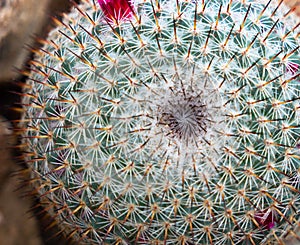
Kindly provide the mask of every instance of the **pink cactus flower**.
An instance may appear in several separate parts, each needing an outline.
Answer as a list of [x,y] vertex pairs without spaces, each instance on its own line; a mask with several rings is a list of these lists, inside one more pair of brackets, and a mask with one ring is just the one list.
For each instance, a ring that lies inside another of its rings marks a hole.
[[105,20],[117,24],[121,21],[125,20],[129,20],[133,15],[133,6],[131,0],[98,0],[99,3],[102,10],[103,11]]

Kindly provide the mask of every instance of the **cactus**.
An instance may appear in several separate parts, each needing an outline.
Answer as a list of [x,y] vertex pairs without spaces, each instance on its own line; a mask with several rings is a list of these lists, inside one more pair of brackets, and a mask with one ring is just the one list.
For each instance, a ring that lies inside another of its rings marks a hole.
[[300,123],[299,42],[298,25],[291,26],[290,12],[281,14],[282,4],[227,0],[186,0],[100,1],[85,0],[61,21],[55,19],[57,26],[43,42],[43,48],[35,51],[35,58],[30,63],[30,74],[23,90],[23,114],[20,126],[22,141],[23,157],[31,173],[31,183],[45,208],[68,235],[83,244],[282,244],[285,237],[292,235],[297,237],[296,230],[300,223],[299,217],[300,157],[299,151]]

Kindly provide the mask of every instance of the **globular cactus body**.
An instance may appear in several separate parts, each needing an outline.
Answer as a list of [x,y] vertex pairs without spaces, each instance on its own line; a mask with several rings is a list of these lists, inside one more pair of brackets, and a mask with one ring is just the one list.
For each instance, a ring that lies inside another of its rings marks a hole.
[[95,244],[253,244],[281,242],[286,235],[295,234],[299,221],[299,189],[300,185],[299,122],[300,95],[299,72],[299,39],[296,26],[290,26],[288,14],[279,15],[280,6],[247,1],[211,0],[196,1],[166,0],[129,2],[125,1],[100,1],[100,4],[86,0],[60,22],[31,62],[31,72],[24,88],[23,113],[21,127],[24,158],[32,173],[32,182],[43,203],[47,203],[47,209],[68,234],[80,243]]

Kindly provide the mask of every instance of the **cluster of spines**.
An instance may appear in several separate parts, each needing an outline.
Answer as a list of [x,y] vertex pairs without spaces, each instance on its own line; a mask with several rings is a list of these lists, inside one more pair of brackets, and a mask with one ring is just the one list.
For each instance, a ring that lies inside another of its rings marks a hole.
[[[224,172],[216,179],[201,175],[197,188],[189,184],[193,176],[184,172],[170,181],[174,183],[158,183],[156,187],[150,186],[136,188],[130,184],[137,174],[142,178],[160,180],[153,171],[162,171],[150,163],[147,167],[119,161],[112,153],[104,164],[111,176],[107,173],[96,175],[93,163],[76,157],[77,148],[85,134],[97,129],[101,140],[87,143],[80,151],[88,151],[92,159],[106,158],[107,149],[103,149],[102,141],[113,142],[112,128],[110,124],[98,126],[98,122],[103,120],[103,110],[107,115],[118,106],[119,100],[111,98],[115,95],[115,81],[98,72],[97,67],[89,57],[96,51],[112,65],[103,66],[104,74],[116,69],[120,57],[113,57],[107,50],[121,49],[126,58],[131,62],[124,75],[126,82],[132,90],[142,85],[126,75],[127,71],[133,74],[140,65],[126,48],[126,37],[122,33],[122,24],[116,26],[112,23],[107,23],[107,32],[114,36],[110,45],[82,25],[80,35],[73,25],[77,23],[71,19],[69,24],[56,21],[62,29],[58,32],[66,39],[70,41],[73,49],[62,47],[55,40],[45,41],[45,49],[40,50],[38,55],[52,57],[47,64],[37,61],[31,61],[32,71],[36,76],[28,85],[25,101],[35,101],[25,105],[33,118],[27,118],[22,122],[37,120],[36,125],[30,125],[29,129],[24,129],[27,133],[26,149],[32,149],[24,158],[40,172],[35,180],[42,182],[37,191],[53,201],[54,210],[58,209],[58,219],[67,219],[71,226],[76,226],[69,236],[79,234],[79,241],[92,238],[96,241],[113,241],[117,244],[128,243],[132,238],[136,243],[147,244],[157,235],[157,243],[181,244],[202,241],[213,244],[219,240],[221,245],[227,242],[247,241],[253,244],[262,239],[260,230],[265,224],[257,216],[269,212],[276,217],[272,222],[289,219],[289,224],[297,223],[297,214],[290,213],[298,199],[282,200],[291,193],[299,193],[295,176],[298,166],[296,148],[298,123],[285,121],[274,139],[267,139],[255,148],[250,144],[257,141],[258,134],[265,135],[274,130],[274,125],[281,121],[287,107],[290,107],[289,116],[298,112],[297,106],[299,90],[294,91],[292,97],[289,87],[296,88],[298,72],[287,77],[283,74],[262,81],[258,85],[255,80],[252,85],[257,87],[255,95],[244,89],[246,82],[242,81],[224,94],[228,95],[225,104],[241,105],[241,100],[245,107],[230,111],[226,117],[229,125],[239,128],[239,132],[220,132],[224,135],[250,145],[236,150],[236,144],[224,147],[224,159],[229,165],[220,166],[216,164],[216,169]],[[294,54],[298,55],[298,45],[288,52],[283,49],[270,57],[264,62],[260,60],[247,60],[247,53],[254,51],[252,47],[258,39],[258,35],[254,35],[249,44],[240,39],[243,48],[240,71],[231,70],[237,54],[226,48],[230,39],[243,33],[248,23],[251,7],[247,4],[248,8],[237,31],[232,28],[221,44],[225,56],[231,56],[221,67],[224,78],[218,89],[228,84],[228,77],[232,77],[231,73],[239,72],[243,78],[259,66],[267,71],[273,71],[274,67],[284,68]],[[144,32],[152,32],[157,46],[154,55],[160,57],[149,65],[151,69],[149,76],[161,77],[163,72],[156,67],[164,66],[165,47],[159,37],[164,31],[159,18],[162,3],[150,3],[148,10],[153,11],[155,31],[150,28]],[[223,9],[221,4],[216,18],[208,31],[202,47],[201,55],[207,55],[206,70],[208,76],[212,74],[211,68],[216,66],[210,52],[220,47],[210,46],[211,40],[218,40],[215,36],[218,30]],[[100,93],[87,80],[99,77],[105,81],[106,86],[100,88],[102,94],[111,96],[100,98],[105,102],[102,108],[87,109],[96,100]],[[270,115],[259,115],[273,90],[272,83],[281,88],[280,95],[271,104]],[[187,63],[194,64],[195,44],[193,39],[184,42],[182,51]],[[174,18],[171,33],[176,45],[181,44],[175,20],[184,21],[184,14],[177,0],[178,19]],[[123,234],[115,235],[122,229],[126,230],[126,222],[132,222],[140,214],[142,206],[149,209],[148,217],[140,218],[150,221],[145,223],[137,221]],[[97,6],[93,4],[94,16],[77,7],[85,21],[97,30]],[[134,198],[141,190],[145,191],[149,203],[139,207],[137,199],[128,204],[122,197],[128,195]],[[204,15],[208,4],[203,1],[201,6],[195,5],[192,33],[197,37],[197,14]],[[259,40],[264,45],[271,45],[269,40],[279,22],[275,21]],[[170,216],[164,214],[163,210],[170,211],[178,229],[187,230],[191,237],[183,235],[176,237],[174,227],[168,220]],[[146,49],[147,43],[139,32],[138,25],[131,24],[139,42],[135,49]],[[71,62],[76,59],[80,60],[80,66],[70,71],[65,56],[71,53]],[[201,215],[210,219],[217,224],[223,224],[224,231],[215,227],[212,223],[202,224],[197,218]],[[98,224],[93,225],[80,221],[80,217],[92,223],[96,211],[105,218]],[[243,125],[242,121],[252,119],[244,115],[252,115],[257,120],[256,131],[251,130],[252,125]],[[283,35],[281,44],[285,44],[285,40],[291,38],[291,45],[296,45],[293,30]],[[178,188],[173,185],[179,181],[182,186],[183,195],[182,200],[175,198]],[[44,88],[50,94],[46,94],[51,102],[40,101],[41,97],[33,92],[43,93]],[[116,191],[112,196],[90,196],[102,189],[107,193]],[[91,38],[98,44],[87,47],[84,36]],[[285,154],[280,162],[283,167],[276,162],[272,162],[278,155],[277,151]],[[257,165],[257,159],[270,157],[268,164]],[[43,120],[56,126],[56,136]],[[238,201],[239,207],[235,210],[225,206],[227,200],[231,200],[227,205],[233,207]],[[175,199],[171,205],[162,201],[166,197]],[[89,206],[94,202],[100,204],[93,212]],[[135,14],[136,23],[143,23],[143,19]],[[257,182],[266,183],[263,187],[255,189]],[[167,161],[162,165],[163,173],[169,166]],[[115,208],[120,209],[116,215],[108,213]],[[274,240],[281,241],[277,233],[273,231]],[[231,13],[231,1],[226,8],[227,13]],[[87,73],[75,74],[77,68],[79,72],[87,68]],[[274,188],[279,193],[271,195],[269,190]],[[183,200],[188,211],[180,209]],[[237,228],[232,230],[224,228],[228,224]],[[163,224],[156,223],[154,219],[165,220]],[[46,146],[41,146],[36,141],[45,141]],[[259,211],[258,206],[269,207]],[[76,120],[84,116],[89,120]],[[238,190],[232,189],[242,182]],[[253,189],[251,193],[246,190],[248,186]],[[88,113],[79,116],[81,110]],[[239,167],[239,162],[243,162],[245,166]],[[70,200],[62,205],[61,200]],[[252,201],[257,194],[256,204]],[[246,212],[245,207],[250,207],[250,211]],[[266,6],[259,16],[263,16]],[[57,83],[58,77],[64,81]],[[238,217],[238,212],[246,213]],[[281,179],[280,188],[276,185]],[[38,111],[46,113],[39,116]],[[61,70],[56,64],[62,64]],[[246,230],[254,226],[253,231]],[[50,66],[53,61],[56,67]],[[79,105],[79,101],[87,102]],[[286,208],[278,208],[285,204]],[[205,188],[206,194],[201,193]],[[122,183],[125,178],[128,182]],[[128,236],[125,240],[122,235]],[[270,16],[276,16],[274,12]],[[76,37],[70,37],[70,33]]]

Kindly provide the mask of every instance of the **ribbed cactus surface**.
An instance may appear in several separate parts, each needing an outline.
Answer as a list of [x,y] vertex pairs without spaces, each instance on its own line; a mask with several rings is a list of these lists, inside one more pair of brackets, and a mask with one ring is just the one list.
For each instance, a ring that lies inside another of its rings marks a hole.
[[294,235],[300,223],[299,216],[300,160],[299,143],[300,131],[299,30],[289,24],[289,13],[280,13],[281,4],[228,0],[213,0],[191,1],[187,0],[99,1],[85,0],[58,24],[31,62],[31,72],[24,88],[23,103],[24,113],[20,124],[24,157],[32,173],[32,182],[41,200],[66,233],[80,244],[268,244],[281,243],[286,236]]

